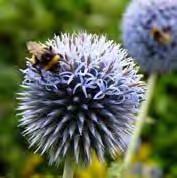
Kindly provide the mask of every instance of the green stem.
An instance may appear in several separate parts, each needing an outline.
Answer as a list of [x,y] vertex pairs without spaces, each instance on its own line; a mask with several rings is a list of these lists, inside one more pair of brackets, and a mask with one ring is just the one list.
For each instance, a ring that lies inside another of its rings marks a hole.
[[74,173],[74,169],[72,161],[69,160],[71,159],[66,159],[65,162],[63,174],[63,178],[73,178]]
[[151,76],[149,78],[147,86],[147,90],[145,100],[142,104],[140,110],[138,117],[139,120],[137,122],[135,126],[135,130],[130,141],[127,152],[126,152],[123,164],[123,168],[122,170],[123,172],[127,170],[129,168],[132,158],[132,157],[134,154],[137,142],[138,142],[138,138],[139,138],[145,121],[147,117],[148,111],[151,101],[153,94],[154,89],[156,80],[156,74],[151,74]]

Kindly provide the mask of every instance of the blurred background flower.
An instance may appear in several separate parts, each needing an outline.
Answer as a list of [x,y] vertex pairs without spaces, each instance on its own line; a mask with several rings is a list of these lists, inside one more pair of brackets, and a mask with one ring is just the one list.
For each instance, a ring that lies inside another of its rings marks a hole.
[[134,156],[131,165],[131,169],[128,174],[127,177],[134,178],[138,177],[147,178],[162,178],[163,176],[163,172],[161,168],[158,164],[158,161],[152,158],[151,157],[151,151],[153,151],[150,144],[145,142],[143,143],[139,143],[139,145],[137,148],[136,154]]
[[[15,117],[15,110],[16,106],[15,95],[21,82],[22,77],[18,69],[25,67],[25,57],[27,53],[26,46],[26,42],[30,40],[41,41],[46,40],[46,37],[52,37],[53,33],[66,32],[71,32],[75,30],[85,29],[89,32],[103,33],[107,34],[108,38],[120,42],[121,33],[120,22],[124,11],[130,0],[119,1],[117,0],[108,0],[104,1],[100,0],[55,0],[51,1],[47,0],[30,0],[24,1],[18,0],[10,1],[0,0],[0,88],[0,177],[11,178],[20,178],[24,175],[23,170],[29,164],[33,169],[31,177],[56,178],[62,171],[62,167],[57,168],[49,167],[46,163],[46,158],[44,157],[44,161],[37,163],[33,167],[34,161],[28,162],[33,152],[26,149],[29,147],[24,138],[21,137],[20,130],[17,126],[19,118]],[[150,147],[151,152],[147,158],[155,162],[155,167],[163,171],[163,177],[168,178],[173,178],[177,177],[177,154],[176,150],[177,146],[177,122],[176,118],[177,112],[177,70],[170,74],[167,74],[159,79],[156,86],[154,98],[150,110],[151,124],[147,124],[143,131],[142,138],[142,143],[148,143]],[[117,29],[117,20],[119,21],[118,30]]]
[[92,161],[88,168],[84,169],[78,169],[75,176],[78,178],[102,178],[106,177],[107,169],[106,165],[105,163],[101,163],[97,158],[95,154],[93,152],[92,157]]
[[176,53],[177,55],[177,11],[177,0],[147,0],[149,1],[141,0],[133,0],[129,5],[124,15],[123,20],[122,26],[123,40],[125,46],[128,50],[130,55],[134,57],[138,62],[143,69],[144,70],[149,73],[153,72],[162,73],[170,71],[176,68],[177,66]]

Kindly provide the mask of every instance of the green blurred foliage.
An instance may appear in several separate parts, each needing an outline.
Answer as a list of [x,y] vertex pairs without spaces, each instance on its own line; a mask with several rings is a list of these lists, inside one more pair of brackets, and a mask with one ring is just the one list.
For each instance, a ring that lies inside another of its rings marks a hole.
[[[15,116],[16,112],[15,110],[17,103],[15,98],[18,91],[22,76],[19,69],[25,67],[25,56],[27,55],[26,42],[30,40],[45,40],[52,37],[54,33],[58,34],[62,32],[71,32],[81,30],[86,30],[90,32],[107,34],[108,38],[120,42],[121,36],[120,24],[122,15],[129,0],[119,1],[121,0],[59,0],[14,0],[8,1],[4,0],[0,0],[0,177],[13,178],[54,178],[61,174],[62,168],[57,168],[47,165],[46,160],[41,158],[37,155],[32,154],[32,149],[28,150],[28,145],[20,133],[20,129],[17,127],[19,118]],[[177,118],[177,73],[174,72],[164,76],[160,76],[157,82],[153,101],[149,117],[153,118],[153,122],[145,127],[142,139],[150,145],[151,153],[147,159],[154,160],[163,171],[166,178],[173,178],[177,177]]]

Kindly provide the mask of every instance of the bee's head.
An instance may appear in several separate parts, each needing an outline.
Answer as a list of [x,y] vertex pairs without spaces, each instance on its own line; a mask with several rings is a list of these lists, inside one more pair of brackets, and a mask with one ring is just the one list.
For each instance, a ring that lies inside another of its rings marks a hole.
[[54,51],[51,45],[49,47],[49,51],[52,52]]

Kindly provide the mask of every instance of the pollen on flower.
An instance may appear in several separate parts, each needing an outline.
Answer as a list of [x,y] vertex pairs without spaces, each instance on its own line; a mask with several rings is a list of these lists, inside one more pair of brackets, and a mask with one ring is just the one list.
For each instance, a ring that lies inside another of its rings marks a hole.
[[48,154],[49,162],[57,164],[69,156],[79,165],[89,164],[91,160],[91,153],[93,150],[99,160],[103,162],[105,152],[108,152],[113,158],[118,149],[124,151],[127,145],[125,138],[130,135],[133,129],[133,123],[136,119],[134,113],[136,113],[139,105],[143,98],[144,94],[144,87],[141,81],[141,75],[137,74],[137,68],[131,58],[127,57],[126,52],[117,45],[111,41],[107,40],[105,36],[100,36],[84,33],[79,33],[74,35],[64,34],[60,36],[55,36],[54,39],[50,40],[45,43],[46,46],[52,46],[56,53],[60,55],[62,59],[58,61],[57,70],[53,71],[47,71],[28,62],[26,69],[22,71],[24,75],[21,92],[19,94],[19,115],[21,115],[20,126],[24,128],[23,135],[28,139],[30,146],[36,147],[36,151],[42,154]]

